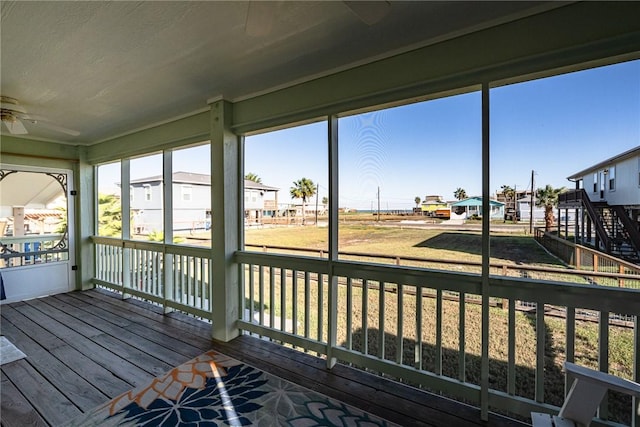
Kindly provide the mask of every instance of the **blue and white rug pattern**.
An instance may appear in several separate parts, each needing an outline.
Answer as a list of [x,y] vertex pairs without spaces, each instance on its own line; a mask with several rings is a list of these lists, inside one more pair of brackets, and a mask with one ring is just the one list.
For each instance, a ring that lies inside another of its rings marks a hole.
[[281,379],[214,351],[209,351],[155,379],[148,385],[134,389],[70,422],[69,427],[110,426],[187,426],[191,427],[212,426],[283,426],[300,427],[323,426],[383,427],[396,425],[316,392]]

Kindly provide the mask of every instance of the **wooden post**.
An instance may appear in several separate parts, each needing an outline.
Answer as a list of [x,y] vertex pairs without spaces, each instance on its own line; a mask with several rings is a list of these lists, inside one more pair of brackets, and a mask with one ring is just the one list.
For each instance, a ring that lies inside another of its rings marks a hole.
[[[163,217],[163,227],[164,245],[173,243],[173,172],[172,151],[166,150],[163,154],[163,198],[164,202]],[[174,293],[173,272],[173,254],[169,254],[163,251],[163,278],[163,308],[165,314],[174,310],[167,306],[167,301],[171,299]]]
[[211,229],[212,247],[211,254],[212,276],[212,338],[228,342],[240,334],[236,323],[239,318],[240,275],[238,265],[234,263],[233,257],[240,244],[239,236],[241,213],[239,209],[240,180],[239,153],[240,142],[238,137],[231,130],[233,107],[228,101],[220,99],[210,102],[211,177],[212,225]]
[[[509,300],[507,298],[503,298],[502,300],[502,304],[501,305],[503,310],[507,309],[508,307]],[[508,268],[506,264],[503,264],[502,267],[502,274],[505,278],[507,276],[508,272]]]
[[122,252],[122,299],[127,299],[131,297],[131,294],[127,294],[125,290],[131,288],[131,249],[125,246],[124,242],[130,239],[131,235],[130,204],[130,159],[123,159],[120,166],[121,178],[121,208],[122,234],[123,243]]
[[[481,286],[482,300],[481,360],[480,385],[480,419],[488,422],[489,414],[489,343],[490,317],[489,313],[490,291],[489,275],[490,271],[490,155],[490,124],[489,117],[490,109],[489,84],[485,81],[482,85],[482,208],[482,244],[481,248],[482,262]],[[441,316],[443,312],[439,312],[436,316]]]
[[337,312],[338,310],[338,277],[334,273],[334,263],[339,260],[338,227],[338,116],[330,116],[328,120],[328,131],[327,135],[328,145],[328,154],[329,176],[328,189],[329,207],[328,226],[329,230],[328,239],[328,261],[329,265],[328,284],[328,302],[329,306],[327,324],[328,329],[327,354],[326,366],[330,369],[334,367],[337,361],[333,349],[337,346],[338,324]]

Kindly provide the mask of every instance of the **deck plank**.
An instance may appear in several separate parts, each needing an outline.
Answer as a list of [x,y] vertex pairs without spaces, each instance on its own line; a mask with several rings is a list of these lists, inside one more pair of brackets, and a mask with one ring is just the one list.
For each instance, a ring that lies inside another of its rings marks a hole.
[[122,300],[108,291],[100,290],[93,290],[90,292],[68,294],[76,298],[94,299],[94,304],[100,304],[101,307],[108,303],[109,309],[124,315],[128,313],[131,315],[136,314],[153,322],[139,323],[150,328],[182,341],[186,340],[190,343],[203,349],[209,349],[212,341],[210,336],[211,326],[204,322],[185,316],[180,313],[174,312],[164,315],[161,308],[143,302],[135,299]]
[[25,426],[42,427],[47,426],[47,424],[41,416],[10,380],[6,376],[3,371],[1,374],[0,404],[1,422],[3,427],[27,427]]
[[[122,327],[111,323],[107,320],[94,314],[99,309],[89,310],[83,310],[58,299],[53,299],[46,306],[40,306],[44,311],[61,321],[71,318],[75,319],[74,323],[86,321],[104,333],[93,338],[94,341],[108,348],[119,345],[118,340],[130,345],[124,347],[128,353],[120,355],[127,358],[139,366],[138,361],[145,366],[153,366],[154,373],[157,375],[185,362],[194,356],[185,356],[167,346],[157,344],[131,332],[132,322],[125,322],[128,327]],[[63,311],[64,314],[56,315],[55,310]],[[158,361],[163,363],[158,366]],[[56,308],[51,304],[57,304]]]
[[34,322],[40,325],[54,335],[61,339],[67,344],[98,363],[107,368],[117,376],[135,386],[144,385],[154,377],[151,373],[118,356],[111,349],[107,349],[88,339],[81,334],[54,319],[50,318],[33,307],[24,305],[17,308],[21,313]]
[[21,359],[2,366],[2,371],[45,420],[48,423],[55,426],[66,422],[82,413],[77,407],[49,382],[47,378],[40,375],[25,359]]
[[[161,346],[165,353],[167,349],[171,350],[170,354],[176,354],[174,365],[182,363],[206,351],[210,345],[210,340],[198,340],[197,345],[192,344],[193,340],[183,334],[177,334],[181,339],[170,336],[171,332],[176,332],[176,328],[160,324],[138,314],[129,312],[116,306],[104,308],[91,305],[96,302],[82,298],[75,298],[64,295],[64,301],[75,307],[80,311],[67,312],[81,318],[85,318],[87,313],[94,313],[94,317],[99,328],[114,335],[119,331],[131,334],[118,336],[131,342],[141,338]],[[109,315],[120,317],[127,320],[128,326],[124,328],[116,329],[107,324],[103,325],[103,321],[108,321]],[[169,364],[171,362],[165,359]]]
[[19,343],[17,347],[27,355],[26,361],[71,401],[83,411],[87,411],[105,401],[108,397],[100,391],[88,381],[67,366],[37,343],[31,339],[13,325],[6,322],[2,328],[2,332],[12,343]]
[[[86,356],[63,342],[62,345],[57,345],[52,348],[43,346],[47,350],[71,370],[83,378],[90,378],[92,383],[103,393],[109,397],[112,398],[132,388],[133,384],[124,381],[116,376],[110,371],[95,362],[91,358]],[[44,344],[37,339],[42,337],[44,332],[52,336],[41,327],[19,313],[9,306],[3,306],[2,311],[2,330],[6,327],[13,326],[37,342],[42,346]],[[24,345],[17,336],[14,344],[19,348]]]
[[[79,331],[79,333],[93,342],[124,359],[155,377],[164,373],[171,369],[174,365],[162,361],[152,356],[145,351],[147,347],[148,341],[141,339],[132,345],[127,343],[126,339],[115,338],[97,327],[97,324],[92,316],[87,316],[86,320],[78,319],[42,301],[32,300],[29,305],[36,308],[42,313],[57,321],[62,325],[76,332],[84,329],[88,331],[87,335]],[[85,328],[81,326],[86,321],[91,323],[91,329]],[[165,349],[164,354],[169,354],[169,350]],[[125,330],[124,335],[129,335]]]

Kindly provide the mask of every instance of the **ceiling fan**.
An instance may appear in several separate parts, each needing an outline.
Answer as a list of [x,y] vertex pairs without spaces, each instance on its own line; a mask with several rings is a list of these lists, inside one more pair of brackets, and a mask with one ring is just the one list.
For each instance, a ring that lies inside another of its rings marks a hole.
[[28,134],[28,131],[22,122],[25,121],[38,126],[73,136],[79,136],[80,132],[62,127],[28,114],[26,110],[16,99],[5,96],[0,96],[0,119],[10,134],[21,135]]

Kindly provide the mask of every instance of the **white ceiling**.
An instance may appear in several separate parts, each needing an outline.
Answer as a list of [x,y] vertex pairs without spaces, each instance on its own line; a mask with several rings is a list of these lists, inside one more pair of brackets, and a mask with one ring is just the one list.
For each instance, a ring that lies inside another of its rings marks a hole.
[[[384,57],[563,5],[557,2],[396,2],[367,5],[367,10],[382,13],[382,19],[370,26],[343,1],[293,2],[253,2],[241,1],[117,2],[1,1],[1,94],[17,99],[28,113],[41,119],[39,123],[24,122],[31,138],[81,144],[91,144],[206,108],[208,99],[221,96],[231,101],[270,91]],[[52,128],[48,124],[78,131],[77,137]]]

